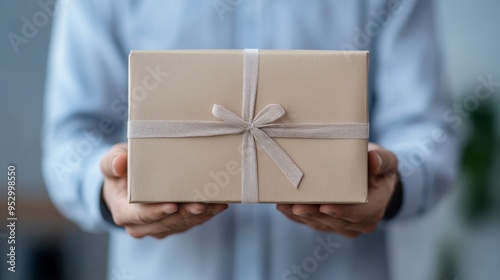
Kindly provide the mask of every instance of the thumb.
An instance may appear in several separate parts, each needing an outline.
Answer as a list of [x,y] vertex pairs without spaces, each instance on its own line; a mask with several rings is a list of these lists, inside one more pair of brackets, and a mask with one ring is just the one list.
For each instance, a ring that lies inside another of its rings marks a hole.
[[123,177],[127,175],[127,153],[120,152],[115,155],[112,161],[112,169],[116,177]]
[[398,161],[395,155],[391,152],[387,150],[380,148],[382,149],[377,149],[369,151],[368,156],[369,166],[369,170],[371,174],[378,175],[389,173],[397,171]]
[[120,149],[116,147],[113,147],[110,152],[103,156],[100,163],[100,167],[102,172],[105,176],[116,177],[123,177],[127,175],[127,151],[124,149]]

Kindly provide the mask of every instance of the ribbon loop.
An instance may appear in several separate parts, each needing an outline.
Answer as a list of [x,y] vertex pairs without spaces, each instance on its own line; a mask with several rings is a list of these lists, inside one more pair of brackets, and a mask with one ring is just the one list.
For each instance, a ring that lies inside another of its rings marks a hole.
[[281,105],[277,104],[269,104],[259,112],[253,121],[254,126],[259,127],[263,125],[269,124],[277,120],[282,117],[285,113],[285,111]]
[[237,115],[223,106],[221,105],[215,104],[212,110],[212,114],[219,119],[229,124],[241,126],[246,129],[250,124],[242,119]]

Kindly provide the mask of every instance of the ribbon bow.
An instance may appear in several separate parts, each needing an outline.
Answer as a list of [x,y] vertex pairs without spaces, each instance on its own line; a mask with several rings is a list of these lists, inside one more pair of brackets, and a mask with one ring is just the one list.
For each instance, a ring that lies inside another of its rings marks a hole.
[[[252,122],[245,121],[237,115],[221,105],[215,104],[212,110],[213,115],[219,119],[230,125],[241,127],[241,130],[236,132],[236,134],[243,133],[244,143],[243,147],[246,151],[245,146],[249,147],[247,159],[248,164],[256,167],[257,162],[254,148],[251,147],[254,138],[290,181],[296,189],[297,188],[303,176],[302,172],[289,156],[284,152],[282,148],[263,131],[259,128],[264,128],[269,124],[282,117],[286,112],[280,104],[269,104],[256,115]],[[242,166],[243,171],[247,169]],[[243,175],[243,178],[248,177]]]

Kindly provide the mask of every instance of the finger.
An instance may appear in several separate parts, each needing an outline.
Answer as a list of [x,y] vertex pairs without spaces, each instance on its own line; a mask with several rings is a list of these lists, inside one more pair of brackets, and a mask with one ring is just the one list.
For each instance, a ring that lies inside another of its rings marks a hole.
[[303,218],[293,214],[290,210],[286,212],[282,212],[287,218],[295,222],[306,225],[307,226],[316,230],[323,231],[331,231],[331,229],[327,226],[322,223],[319,222],[314,219],[310,218]]
[[100,169],[104,176],[112,177],[116,177],[112,165],[113,160],[114,160],[117,155],[115,152],[107,152],[102,158],[100,162]]
[[181,205],[180,211],[179,211],[182,216],[186,218],[195,215],[199,215],[204,213],[208,213],[217,214],[227,209],[228,208],[228,204],[216,204],[194,203],[188,203]]
[[187,215],[181,215],[180,211],[176,213],[153,223],[147,224],[129,225],[131,226],[126,227],[127,233],[133,237],[137,238],[141,238],[148,235],[152,236],[156,236],[169,235],[175,233],[182,232],[195,225],[196,220],[195,216],[203,216],[203,213],[199,214],[189,214],[187,218],[184,217]]
[[387,180],[373,180],[368,189],[368,200],[366,203],[352,204],[324,204],[319,206],[319,211],[327,215],[337,218],[346,220],[353,223],[379,221],[383,216],[384,211],[391,196],[393,191],[387,185]]
[[123,145],[115,145],[108,153],[104,155],[100,162],[101,171],[105,176],[114,177],[122,177],[126,175],[127,163],[127,151],[123,147]]
[[140,238],[141,237],[150,235],[160,239],[172,234],[183,232],[195,226],[205,222],[227,209],[227,205],[208,205],[201,213],[197,211],[194,213],[185,208],[181,208],[178,213],[176,213],[159,221],[150,224],[142,225],[133,225],[128,228],[127,231],[131,236]]
[[218,214],[224,211],[229,208],[229,205],[227,204],[210,204],[213,206],[212,210],[212,214]]
[[303,218],[317,217],[321,214],[319,211],[319,205],[311,204],[294,204],[292,208],[292,212],[293,214]]
[[381,149],[376,149],[378,150],[373,150],[368,153],[368,157],[369,167],[370,174],[379,175],[389,173],[393,173],[397,172],[398,161],[395,155],[391,152],[387,150]]
[[372,204],[376,203],[376,201],[371,201],[369,195],[369,202],[361,204],[324,204],[319,207],[320,212],[331,217],[348,221],[348,222],[357,223],[369,218],[369,214],[372,208]]
[[277,205],[278,210],[280,210],[285,216],[291,220],[295,221],[295,222],[304,224],[316,230],[321,231],[337,233],[350,238],[354,238],[359,236],[362,232],[346,229],[345,228],[339,229],[334,229],[330,226],[311,218],[303,218],[293,214],[291,211],[292,205],[288,204]]
[[302,218],[301,218],[297,216],[292,213],[292,204],[277,204],[277,209],[285,215],[285,216],[293,221],[300,223],[303,223]]
[[162,219],[171,215],[178,211],[178,205],[175,203],[165,203],[143,204],[129,204],[125,199],[124,202],[114,209],[111,209],[113,214],[113,219],[115,223],[119,226],[126,226],[140,224],[149,224]]
[[293,205],[292,212],[293,214],[298,216],[304,218],[312,219],[332,229],[342,229],[345,225],[349,223],[347,220],[339,219],[323,213],[319,211],[319,205],[299,204]]
[[297,216],[292,213],[292,206],[294,205],[288,204],[277,204],[277,209],[281,212],[288,218],[293,221],[299,223],[304,223],[301,218]]
[[222,212],[228,208],[227,204],[212,204],[192,203],[181,205],[181,207],[177,213],[150,226],[144,228],[150,232],[157,233],[171,231],[183,231],[193,226],[203,222],[212,217]]
[[327,215],[321,214],[321,217],[316,218],[312,218],[319,222],[323,224],[333,230],[337,230],[344,229],[350,222],[344,219],[340,219],[331,217]]
[[290,204],[289,206],[288,204],[286,210],[282,211],[285,214],[291,215],[291,216],[301,220],[302,221],[306,222],[310,219],[317,217],[321,214],[318,209],[319,205],[297,204]]
[[281,211],[281,212],[290,214],[291,212],[291,211],[293,204],[277,204],[276,206],[277,210]]
[[202,203],[185,203],[187,204],[182,204],[181,207],[182,213],[185,213],[185,216],[188,217],[192,215],[198,215],[203,213],[207,210],[208,204]]
[[[159,233],[153,234],[147,234],[159,239],[161,239],[171,235],[184,232],[195,226],[203,223],[206,222],[214,217],[220,213],[224,212],[228,207],[228,205],[226,204],[218,204],[211,208],[211,212],[208,208],[204,213],[194,217],[194,221],[186,223],[191,225],[182,227],[177,230],[160,231]],[[168,222],[166,221],[158,221],[161,222]]]
[[284,213],[287,217],[297,222],[303,223],[308,225],[318,230],[325,230],[330,226],[322,222],[321,218],[325,216],[325,215],[319,212],[319,205],[305,204],[280,204],[282,205],[277,205],[277,209]]

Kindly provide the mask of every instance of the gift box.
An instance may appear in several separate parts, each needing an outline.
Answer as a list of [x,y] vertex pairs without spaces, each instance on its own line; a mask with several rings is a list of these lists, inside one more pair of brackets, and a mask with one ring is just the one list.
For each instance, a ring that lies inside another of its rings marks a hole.
[[131,51],[129,58],[128,184],[129,201],[138,203],[161,202],[265,203],[364,203],[367,198],[367,156],[368,122],[367,93],[369,53],[364,51],[253,50],[184,50],[162,51]]

